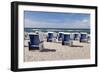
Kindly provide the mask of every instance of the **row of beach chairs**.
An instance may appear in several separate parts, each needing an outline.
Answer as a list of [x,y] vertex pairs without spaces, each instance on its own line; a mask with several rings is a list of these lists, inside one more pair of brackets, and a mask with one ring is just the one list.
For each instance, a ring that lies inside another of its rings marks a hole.
[[[81,42],[87,42],[91,39],[90,38],[89,34],[85,33],[68,33],[60,32],[55,36],[54,37],[54,32],[48,32],[47,35],[46,40],[47,38],[47,42],[53,42],[55,40],[61,41],[62,42],[62,46],[63,45],[67,44],[72,45],[72,41],[75,40],[79,40]],[[33,49],[38,49],[42,50],[44,48],[43,44],[44,40],[44,34],[43,33],[39,33],[35,34],[32,33],[30,34],[29,35],[30,42],[28,42],[29,46],[29,49],[35,48]]]
[[[56,38],[58,38],[58,41],[63,41],[61,42],[66,41],[75,40],[79,40],[81,42],[88,42],[89,38],[90,40],[90,35],[86,33],[69,33],[59,32],[59,33]],[[54,35],[53,37],[54,33],[52,32],[48,32],[47,41],[53,41]]]

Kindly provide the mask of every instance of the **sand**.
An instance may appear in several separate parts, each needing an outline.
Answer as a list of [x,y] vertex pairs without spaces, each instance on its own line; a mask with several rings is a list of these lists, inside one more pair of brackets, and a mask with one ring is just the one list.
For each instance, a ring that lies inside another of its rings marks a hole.
[[44,50],[43,51],[37,50],[33,50],[29,51],[28,45],[28,41],[30,40],[25,40],[24,43],[25,43],[24,48],[24,62],[40,61],[45,61],[60,60],[69,60],[84,59],[89,59],[90,57],[90,43],[82,42],[81,44],[78,40],[74,41],[73,42],[73,46],[72,47],[67,45],[63,45],[59,42],[60,43],[56,42],[48,42],[44,41],[43,45],[44,43]]

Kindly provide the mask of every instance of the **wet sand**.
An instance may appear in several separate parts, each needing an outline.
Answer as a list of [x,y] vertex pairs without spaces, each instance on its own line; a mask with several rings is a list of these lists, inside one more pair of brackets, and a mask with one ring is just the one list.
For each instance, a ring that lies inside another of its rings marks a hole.
[[40,61],[44,61],[57,60],[71,60],[75,59],[73,60],[78,59],[89,59],[90,57],[90,43],[86,43],[84,42],[80,43],[79,41],[73,41],[73,46],[71,47],[67,45],[63,45],[59,42],[60,43],[56,42],[48,42],[44,41],[43,45],[44,43],[44,50],[43,51],[37,50],[30,50],[29,52],[28,43],[29,40],[25,40],[24,43],[25,43],[24,48],[24,62]]

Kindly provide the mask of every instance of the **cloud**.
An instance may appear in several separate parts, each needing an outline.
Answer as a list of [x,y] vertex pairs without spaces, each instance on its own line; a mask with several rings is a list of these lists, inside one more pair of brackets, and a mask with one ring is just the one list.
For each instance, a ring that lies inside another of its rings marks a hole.
[[82,22],[84,23],[86,23],[90,20],[86,19],[83,19]]
[[81,20],[77,20],[77,21],[73,23],[73,27],[76,28],[90,28],[90,20],[88,19],[83,19]]

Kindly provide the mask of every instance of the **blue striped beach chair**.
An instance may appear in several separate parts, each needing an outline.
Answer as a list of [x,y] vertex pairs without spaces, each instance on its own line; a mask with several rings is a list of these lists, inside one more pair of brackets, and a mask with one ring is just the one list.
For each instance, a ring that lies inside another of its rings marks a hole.
[[64,33],[63,36],[62,41],[62,45],[65,45],[66,44],[71,46],[72,45],[71,34],[69,33]]
[[40,41],[39,36],[38,34],[29,34],[30,42],[28,42],[29,46],[29,50],[33,50],[40,49],[42,47],[39,45],[42,45],[40,44],[44,42],[42,41]]
[[72,39],[76,40],[79,40],[80,34],[81,33],[73,33],[73,37],[75,38]]
[[58,35],[58,41],[62,41],[63,36],[64,32],[59,32]]
[[52,42],[53,40],[53,32],[48,32],[47,41],[48,42]]
[[87,42],[88,40],[87,33],[81,33],[80,36],[80,42]]
[[90,42],[90,34],[87,35],[88,42]]

